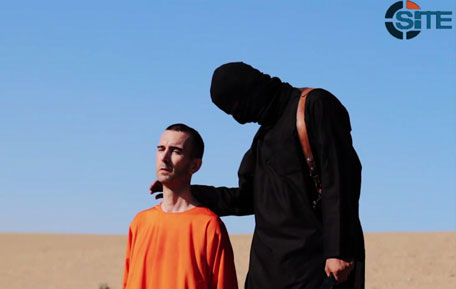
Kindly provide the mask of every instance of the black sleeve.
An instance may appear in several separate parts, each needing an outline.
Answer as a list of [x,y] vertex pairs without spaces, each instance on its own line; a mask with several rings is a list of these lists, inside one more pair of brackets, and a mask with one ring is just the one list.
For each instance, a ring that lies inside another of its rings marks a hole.
[[356,258],[356,249],[358,236],[357,231],[360,227],[358,213],[358,205],[361,177],[361,165],[353,147],[350,133],[351,129],[348,112],[335,96],[324,90],[318,89],[309,93],[306,109],[306,121],[309,133],[309,137],[319,170],[321,179],[323,194],[322,192],[321,208],[323,227],[324,254],[326,258],[334,257],[347,259]]
[[217,187],[198,185],[192,185],[191,190],[194,197],[205,206],[212,210],[215,213],[220,216],[236,215],[238,216],[254,214],[253,195],[253,186],[254,164],[255,146],[251,147],[244,156],[238,172],[239,184],[238,188]]
[[239,188],[218,187],[199,185],[192,185],[191,190],[194,197],[206,207],[210,209],[215,213],[220,216],[236,215],[239,216],[253,214],[253,206],[250,192],[244,192]]

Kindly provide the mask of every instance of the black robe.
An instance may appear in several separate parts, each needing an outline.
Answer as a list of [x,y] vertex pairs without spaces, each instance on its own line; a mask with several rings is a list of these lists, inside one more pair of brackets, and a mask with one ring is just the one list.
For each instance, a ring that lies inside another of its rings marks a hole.
[[244,156],[238,172],[239,178],[239,188],[231,188],[194,185],[191,191],[199,201],[221,216],[255,214],[255,227],[251,249],[249,269],[245,285],[249,289],[318,289],[325,278],[324,266],[326,258],[333,257],[355,261],[355,268],[348,281],[334,288],[364,288],[364,242],[358,211],[361,177],[361,165],[352,144],[349,116],[342,104],[330,93],[321,89],[313,90],[308,96],[306,104],[306,122],[313,153],[319,168],[323,191],[321,203],[317,210],[313,209],[311,203],[316,197],[316,191],[312,180],[309,176],[296,128],[296,114],[300,91],[286,84],[280,92],[281,96],[274,105],[274,120],[261,126],[254,138],[251,147]]

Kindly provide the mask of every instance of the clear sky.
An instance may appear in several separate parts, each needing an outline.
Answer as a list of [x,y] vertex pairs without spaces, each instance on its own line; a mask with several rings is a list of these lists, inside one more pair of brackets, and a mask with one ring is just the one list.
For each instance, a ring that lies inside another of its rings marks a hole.
[[[160,134],[170,123],[183,122],[199,130],[206,144],[203,168],[194,176],[193,183],[236,186],[238,166],[258,127],[255,123],[241,126],[210,102],[209,87],[213,69],[226,62],[242,61],[295,86],[325,87],[338,97],[350,112],[354,144],[363,165],[363,179],[360,206],[361,220],[365,231],[429,231],[456,230],[456,1],[418,1],[423,11],[452,10],[452,30],[425,29],[413,40],[399,40],[392,37],[385,28],[385,12],[395,1],[132,1],[63,1],[5,1],[0,11],[0,232],[108,233],[125,234],[135,213],[159,203],[147,193],[155,174],[155,151]],[[252,233],[254,221],[252,217],[224,217],[230,233]]]

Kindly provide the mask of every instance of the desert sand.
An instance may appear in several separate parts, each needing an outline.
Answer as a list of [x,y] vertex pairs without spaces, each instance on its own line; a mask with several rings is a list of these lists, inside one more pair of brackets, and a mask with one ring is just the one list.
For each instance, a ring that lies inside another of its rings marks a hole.
[[[111,289],[121,289],[121,284],[126,240],[126,236],[106,235],[68,235],[46,234],[16,234],[0,233],[0,289],[97,289],[104,284]],[[366,233],[366,289],[409,289],[456,288],[456,232],[440,232],[438,233]],[[242,289],[247,269],[251,235],[231,235],[237,269],[238,279]]]

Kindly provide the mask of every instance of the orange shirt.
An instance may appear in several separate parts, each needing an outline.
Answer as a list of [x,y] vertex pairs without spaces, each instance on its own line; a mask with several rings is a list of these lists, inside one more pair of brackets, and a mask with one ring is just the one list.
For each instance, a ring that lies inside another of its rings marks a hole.
[[123,289],[238,289],[232,249],[227,232],[223,223],[216,215],[207,208],[197,207],[178,213],[167,213],[162,210],[160,204],[136,215],[130,226],[126,256],[123,285]]

